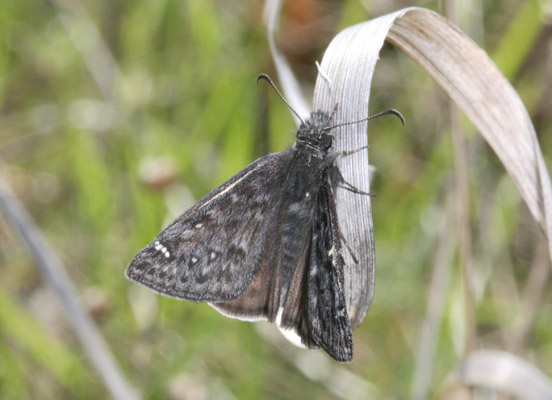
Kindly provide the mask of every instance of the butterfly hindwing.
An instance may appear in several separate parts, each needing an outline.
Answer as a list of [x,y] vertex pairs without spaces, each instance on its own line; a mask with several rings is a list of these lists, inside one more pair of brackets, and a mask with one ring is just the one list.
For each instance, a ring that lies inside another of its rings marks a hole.
[[262,259],[256,276],[247,288],[236,298],[228,301],[218,302],[211,302],[210,305],[226,316],[243,320],[253,321],[258,320],[273,320],[278,310],[279,279],[278,274],[278,264],[274,262],[273,254],[267,254],[271,249],[266,246],[262,254],[266,255]]
[[313,226],[307,283],[308,291],[308,324],[312,340],[338,361],[345,362],[351,361],[353,353],[352,331],[347,311],[344,289],[344,262],[341,250],[341,242],[333,193],[331,187],[324,185],[320,191]]
[[153,242],[140,251],[127,268],[126,276],[164,295],[196,301],[226,301],[235,298],[249,286],[258,272],[263,247],[261,238],[267,237],[272,214],[276,208],[271,195],[280,183],[282,166],[285,162],[285,153],[276,153],[261,158],[206,196],[174,221],[155,238]]

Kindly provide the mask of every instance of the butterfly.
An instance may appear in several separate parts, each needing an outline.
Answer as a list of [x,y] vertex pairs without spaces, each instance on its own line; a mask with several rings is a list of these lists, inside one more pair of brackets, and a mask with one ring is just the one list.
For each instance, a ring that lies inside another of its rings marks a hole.
[[[347,311],[344,288],[344,242],[337,218],[335,192],[339,186],[362,195],[370,195],[356,189],[345,181],[336,163],[337,157],[351,154],[333,150],[332,129],[346,124],[332,125],[334,113],[315,111],[304,121],[290,108],[302,122],[297,132],[295,145],[289,150],[268,155],[260,158],[207,195],[170,224],[148,245],[137,254],[126,270],[126,277],[165,296],[199,302],[207,302],[225,316],[250,321],[267,320],[301,340],[302,345],[311,349],[322,349],[338,362],[352,361],[353,351],[352,330]],[[285,103],[290,106],[267,75],[262,74],[257,78],[268,81]],[[403,119],[398,111],[391,109],[367,118],[393,113]]]

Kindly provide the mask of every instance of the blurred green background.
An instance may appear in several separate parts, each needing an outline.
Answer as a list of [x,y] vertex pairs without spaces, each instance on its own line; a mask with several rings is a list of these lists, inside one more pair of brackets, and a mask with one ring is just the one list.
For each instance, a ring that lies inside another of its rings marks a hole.
[[[262,20],[263,6],[261,1],[163,0],[22,0],[0,2],[0,174],[31,214],[61,259],[130,381],[149,399],[240,398],[319,399],[343,397],[346,390],[330,386],[323,373],[346,370],[365,380],[376,398],[405,398],[410,393],[418,345],[437,248],[447,248],[450,279],[443,279],[443,319],[437,333],[431,396],[437,396],[443,380],[464,355],[464,305],[454,201],[454,151],[450,134],[451,112],[446,96],[412,60],[390,46],[384,47],[375,75],[370,112],[397,107],[407,119],[406,129],[391,118],[370,123],[370,162],[378,168],[372,187],[377,259],[376,295],[369,314],[354,335],[355,355],[351,365],[321,364],[326,371],[309,374],[308,352],[285,344],[283,350],[263,337],[255,324],[224,318],[209,306],[162,298],[124,279],[124,269],[133,256],[171,220],[216,186],[268,151],[281,151],[293,143],[294,126],[288,110],[265,85],[256,86],[255,77],[263,71],[275,76]],[[552,377],[552,294],[547,262],[542,268],[542,237],[513,184],[494,154],[463,116],[455,125],[466,134],[471,232],[476,312],[471,322],[477,327],[477,347],[514,351]],[[533,119],[546,159],[552,152],[552,6],[550,1],[328,1],[300,0],[284,6],[279,42],[309,94],[312,90],[318,61],[331,38],[342,28],[410,5],[423,6],[448,15],[489,54],[520,94]],[[21,241],[0,216],[0,398],[104,398],[108,396],[68,326],[55,296],[43,282]],[[286,355],[290,350],[304,359],[303,370]]]

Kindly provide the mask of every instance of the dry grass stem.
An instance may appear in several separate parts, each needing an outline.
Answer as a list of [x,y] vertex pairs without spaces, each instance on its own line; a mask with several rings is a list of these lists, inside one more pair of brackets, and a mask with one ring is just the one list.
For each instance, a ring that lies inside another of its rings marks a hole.
[[77,295],[77,291],[68,277],[60,260],[50,247],[28,214],[22,207],[4,183],[0,180],[0,208],[13,229],[17,231],[28,248],[35,262],[36,266],[46,283],[54,290],[65,310],[65,316],[69,321],[92,365],[113,398],[117,400],[133,400],[139,397],[125,377],[96,325],[80,303]]
[[[457,240],[456,231],[451,229],[451,224],[447,223],[455,214],[453,210],[449,210],[447,220],[443,225],[440,233],[437,237],[437,246],[433,262],[431,280],[428,287],[426,314],[420,330],[418,345],[416,350],[414,371],[412,380],[411,399],[420,400],[428,398],[433,372],[433,363],[437,349],[446,303],[446,298],[450,289],[450,280],[453,263],[453,258]],[[449,206],[454,203],[449,195]]]

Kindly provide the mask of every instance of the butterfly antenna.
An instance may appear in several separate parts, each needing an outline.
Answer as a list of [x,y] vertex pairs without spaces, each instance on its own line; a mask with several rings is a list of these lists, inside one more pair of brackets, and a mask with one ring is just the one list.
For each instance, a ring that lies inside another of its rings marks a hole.
[[286,105],[296,116],[301,122],[304,125],[304,121],[299,115],[292,107],[284,97],[280,91],[278,89],[272,80],[268,75],[263,73],[263,74],[258,75],[257,80],[257,84],[258,84],[260,80],[266,80]]
[[400,119],[403,126],[405,126],[405,120],[403,116],[398,110],[394,109],[389,109],[383,111],[367,117],[356,121],[342,123],[327,128],[324,130],[330,130],[339,127],[355,124],[373,119],[382,116],[391,114],[396,116]]

